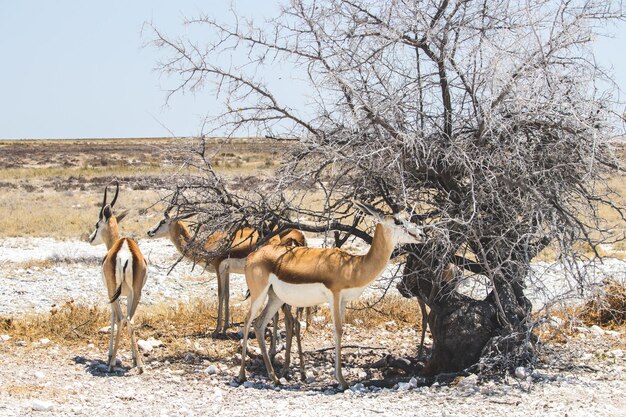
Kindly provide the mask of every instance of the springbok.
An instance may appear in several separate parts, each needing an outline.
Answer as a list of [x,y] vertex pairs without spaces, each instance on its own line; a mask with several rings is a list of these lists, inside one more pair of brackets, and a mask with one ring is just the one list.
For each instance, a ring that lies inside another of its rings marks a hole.
[[[236,231],[235,235],[226,247],[230,248],[223,254],[207,262],[206,253],[215,252],[221,248],[229,237],[226,232],[218,231],[209,236],[200,252],[189,247],[192,236],[188,228],[181,220],[191,216],[177,217],[170,217],[167,210],[163,218],[153,227],[146,232],[150,238],[168,237],[182,255],[203,266],[207,269],[216,273],[218,282],[218,313],[217,324],[214,335],[225,333],[230,324],[229,315],[229,292],[230,273],[244,274],[246,258],[256,248],[260,235],[254,228],[242,228]],[[304,235],[299,230],[289,229],[273,237],[267,244],[295,245],[304,246],[306,242]]]
[[346,304],[359,296],[370,283],[377,279],[384,270],[389,261],[395,245],[401,243],[418,243],[422,231],[396,215],[383,216],[372,207],[355,202],[356,206],[365,213],[375,217],[377,223],[370,249],[366,255],[353,255],[337,248],[309,248],[268,245],[261,248],[249,255],[245,269],[246,280],[251,296],[251,304],[245,322],[239,382],[243,382],[246,378],[245,370],[247,342],[251,323],[258,315],[266,298],[270,298],[255,325],[255,332],[269,376],[276,385],[280,384],[268,356],[263,335],[269,320],[283,304],[299,307],[309,307],[325,303],[329,304],[334,325],[335,345],[335,376],[342,389],[349,387],[342,374],[341,363],[341,349],[342,325],[345,315]]
[[[141,355],[138,355],[133,318],[141,298],[141,294],[147,278],[148,265],[136,242],[132,238],[119,238],[118,224],[127,215],[127,211],[115,216],[112,210],[116,202],[119,191],[119,184],[116,180],[116,192],[111,203],[107,204],[107,186],[105,190],[98,221],[88,240],[93,245],[104,243],[108,251],[102,262],[102,275],[108,294],[108,299],[111,309],[111,332],[109,344],[108,363],[108,369],[111,373],[116,362],[116,356],[124,323],[128,325],[130,334],[133,364],[138,368],[139,372],[143,372]],[[126,315],[123,314],[119,297],[127,297]],[[117,331],[114,344],[114,332],[117,324]]]
[[[419,278],[414,271],[413,263],[415,258],[409,256],[406,263],[402,279],[396,287],[403,297],[408,298],[416,297],[421,315],[421,337],[417,355],[419,359],[423,356],[425,337],[428,326],[430,313],[425,301],[419,296],[418,283]],[[447,286],[457,281],[458,268],[453,263],[449,263],[443,270],[441,278],[441,284]]]

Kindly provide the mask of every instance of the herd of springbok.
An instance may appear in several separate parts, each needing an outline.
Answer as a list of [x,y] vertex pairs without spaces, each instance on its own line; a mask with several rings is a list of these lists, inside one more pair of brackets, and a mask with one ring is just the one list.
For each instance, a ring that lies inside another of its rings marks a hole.
[[[299,323],[292,315],[291,307],[306,308],[328,303],[333,321],[335,348],[335,377],[343,389],[349,387],[342,374],[341,359],[342,326],[347,303],[357,298],[384,270],[396,245],[404,243],[419,243],[422,231],[397,215],[384,216],[371,207],[355,202],[360,210],[376,219],[377,224],[369,251],[364,255],[352,255],[338,248],[308,248],[303,233],[292,229],[276,235],[259,247],[260,232],[250,228],[241,228],[232,236],[224,232],[213,233],[204,244],[204,251],[210,253],[228,243],[229,250],[222,256],[208,260],[197,250],[188,247],[192,237],[182,218],[171,217],[167,211],[159,222],[146,233],[152,238],[168,237],[181,254],[216,272],[218,281],[218,314],[216,334],[226,331],[229,325],[229,276],[231,272],[245,275],[251,301],[244,325],[239,382],[245,381],[246,350],[250,328],[254,320],[255,333],[269,376],[275,384],[280,385],[265,345],[265,328],[281,307],[285,316],[287,335],[284,374],[288,369],[292,338],[295,332],[300,358],[300,373],[304,375]],[[130,334],[133,364],[142,373],[142,362],[136,343],[133,318],[140,300],[142,290],[147,280],[148,264],[135,240],[119,235],[118,224],[128,212],[115,214],[113,210],[119,193],[118,182],[112,202],[107,203],[107,186],[94,230],[88,240],[93,245],[104,243],[108,249],[102,263],[102,273],[111,309],[111,330],[108,358],[109,372],[114,368],[122,328],[126,323]],[[123,313],[120,297],[126,297],[126,314]]]

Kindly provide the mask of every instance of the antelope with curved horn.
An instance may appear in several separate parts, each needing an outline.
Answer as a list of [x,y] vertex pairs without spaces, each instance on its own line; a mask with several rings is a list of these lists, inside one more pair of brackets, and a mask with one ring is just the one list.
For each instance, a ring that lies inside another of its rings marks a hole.
[[418,243],[421,231],[397,215],[383,216],[373,208],[355,202],[356,206],[365,213],[374,216],[378,222],[370,248],[366,255],[353,255],[337,248],[305,248],[299,247],[265,246],[249,255],[245,269],[246,281],[251,294],[251,305],[245,321],[241,366],[239,377],[240,383],[246,380],[245,369],[247,343],[251,322],[258,316],[266,298],[270,298],[255,324],[255,332],[269,376],[276,385],[280,384],[268,356],[263,335],[269,320],[283,303],[298,307],[308,307],[325,303],[329,304],[334,325],[335,343],[335,376],[343,390],[348,387],[341,370],[341,349],[342,327],[347,302],[356,299],[384,270],[397,243]]
[[[105,189],[104,196],[95,230],[90,234],[89,241],[92,245],[104,243],[108,251],[102,262],[102,275],[108,294],[108,299],[111,309],[111,333],[109,342],[108,365],[109,372],[111,372],[116,362],[116,357],[123,325],[127,324],[130,334],[133,364],[138,368],[139,372],[143,372],[141,355],[138,355],[133,318],[141,298],[142,290],[146,282],[148,265],[136,242],[132,238],[119,238],[118,223],[129,213],[125,211],[115,216],[112,210],[117,200],[119,192],[119,184],[116,180],[116,192],[111,203],[107,205],[107,195],[108,185]],[[120,297],[127,297],[126,315],[124,315],[120,301]],[[115,335],[115,326],[118,330]]]
[[[218,280],[218,313],[217,324],[214,335],[225,333],[230,324],[229,315],[229,289],[230,273],[244,274],[245,258],[255,249],[260,236],[257,230],[250,228],[242,228],[236,231],[235,235],[228,244],[229,249],[226,253],[207,262],[205,255],[188,247],[193,235],[182,221],[193,215],[188,215],[181,217],[170,217],[167,210],[162,218],[155,226],[148,230],[147,235],[152,238],[168,237],[181,254],[215,272]],[[305,244],[305,237],[300,231],[289,229],[270,239],[269,244],[282,244],[282,238],[289,244]],[[203,246],[203,252],[214,252],[222,247],[226,241],[230,238],[226,232],[216,231],[206,240]]]

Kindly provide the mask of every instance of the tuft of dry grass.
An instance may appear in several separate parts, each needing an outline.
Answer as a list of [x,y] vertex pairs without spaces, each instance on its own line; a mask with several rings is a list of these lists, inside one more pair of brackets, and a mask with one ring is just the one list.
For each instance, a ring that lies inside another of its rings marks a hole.
[[613,327],[618,327],[626,324],[626,285],[620,283],[613,280],[608,279],[603,282],[596,296],[586,303],[580,310],[578,315],[583,322],[587,325],[594,325]]

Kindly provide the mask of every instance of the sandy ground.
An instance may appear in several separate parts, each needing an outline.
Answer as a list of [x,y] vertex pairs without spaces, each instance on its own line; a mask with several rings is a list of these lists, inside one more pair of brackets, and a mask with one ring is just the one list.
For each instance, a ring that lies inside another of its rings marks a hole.
[[[370,366],[391,353],[406,357],[414,356],[418,333],[410,329],[396,330],[391,326],[374,331],[366,331],[347,325],[345,343],[373,347],[369,349],[345,349],[346,377],[353,387],[344,393],[336,391],[332,375],[332,351],[317,352],[332,345],[332,334],[328,326],[322,326],[305,336],[306,382],[290,375],[282,389],[268,385],[259,358],[252,360],[248,368],[249,382],[242,386],[233,382],[238,370],[239,357],[212,358],[201,354],[204,347],[216,342],[209,338],[201,340],[201,345],[181,358],[165,358],[157,349],[145,355],[146,371],[140,375],[127,367],[130,359],[127,345],[121,348],[122,367],[110,374],[103,370],[106,346],[88,344],[70,347],[45,340],[29,342],[0,335],[0,415],[119,415],[125,412],[140,416],[259,415],[334,415],[351,416],[384,415],[459,416],[476,415],[543,416],[626,416],[625,336],[598,328],[579,328],[565,343],[548,346],[538,368],[500,381],[478,381],[474,375],[457,379],[454,384],[423,386],[424,380],[407,377],[390,389],[367,386],[379,374]],[[58,241],[51,239],[14,238],[0,240],[0,316],[48,311],[52,305],[71,299],[90,305],[104,303],[98,265],[104,249],[76,241]],[[183,263],[168,275],[168,265],[177,258],[173,245],[164,240],[139,242],[152,263],[144,302],[153,304],[191,300],[199,296],[214,296],[215,278],[199,270],[189,273],[190,265]],[[538,264],[535,273],[550,284],[550,291],[559,291],[558,266]],[[600,276],[622,274],[624,262],[610,262],[601,268],[594,266]],[[241,276],[234,276],[234,299],[242,300],[245,285]],[[222,343],[239,343],[235,339]]]

